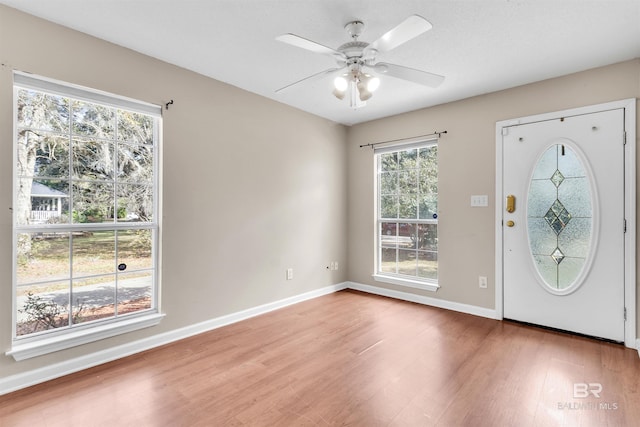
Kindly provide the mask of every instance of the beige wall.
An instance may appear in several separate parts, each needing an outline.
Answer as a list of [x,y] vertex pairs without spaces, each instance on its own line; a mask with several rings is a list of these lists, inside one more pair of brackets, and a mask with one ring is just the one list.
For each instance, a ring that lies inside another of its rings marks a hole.
[[[346,131],[344,127],[222,83],[4,7],[0,5],[0,61],[3,65],[0,74],[0,276],[0,378],[205,321],[213,318],[346,281]],[[175,104],[164,112],[162,310],[167,315],[159,326],[95,343],[20,362],[4,355],[11,345],[12,221],[10,209],[12,202],[12,69],[22,70],[158,104],[174,99]],[[338,261],[342,269],[330,272],[324,268],[332,261]],[[294,268],[294,279],[287,282],[285,272],[288,267]]]
[[[491,309],[495,308],[495,191],[496,151],[495,128],[497,121],[629,98],[640,98],[640,60],[635,60],[485,95],[354,126],[349,129],[348,169],[349,197],[348,245],[349,279],[353,281]],[[362,144],[395,139],[430,133],[436,131],[449,131],[439,141],[439,283],[441,287],[436,293],[403,289],[373,281],[371,276],[374,270],[374,231],[373,151],[368,148],[358,148]],[[470,195],[489,194],[489,208],[470,208]],[[479,289],[478,279],[480,275],[489,277],[488,289]]]

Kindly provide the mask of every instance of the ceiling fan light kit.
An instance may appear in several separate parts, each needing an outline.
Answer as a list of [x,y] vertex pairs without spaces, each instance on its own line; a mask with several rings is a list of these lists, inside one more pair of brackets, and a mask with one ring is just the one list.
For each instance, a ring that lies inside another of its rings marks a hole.
[[378,89],[380,82],[380,78],[362,72],[359,68],[354,68],[352,72],[339,76],[334,79],[334,86],[333,95],[340,100],[344,99],[347,91],[350,95],[349,99],[351,108],[359,108],[365,105],[367,100],[371,98],[374,92]]
[[432,25],[425,19],[417,15],[413,15],[408,18],[373,42],[369,43],[357,40],[364,29],[363,21],[353,21],[346,24],[345,29],[351,37],[352,41],[345,43],[336,49],[331,48],[293,34],[286,34],[276,37],[276,40],[301,48],[332,57],[337,63],[337,68],[331,68],[317,73],[279,89],[275,92],[280,92],[302,83],[322,79],[328,76],[335,76],[333,80],[333,95],[342,101],[349,92],[349,100],[351,108],[359,108],[366,105],[366,100],[370,99],[381,83],[380,78],[376,74],[405,80],[430,87],[436,87],[444,81],[444,77],[439,75],[394,64],[380,62],[376,63],[376,57],[378,53],[383,53],[395,48],[431,29]]

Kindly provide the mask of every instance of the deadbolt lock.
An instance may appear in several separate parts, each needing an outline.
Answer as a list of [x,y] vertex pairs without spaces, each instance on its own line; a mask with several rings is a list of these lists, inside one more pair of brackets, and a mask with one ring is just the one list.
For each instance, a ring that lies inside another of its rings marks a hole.
[[509,227],[513,227],[515,224],[515,222],[511,220],[510,220],[506,222],[506,225]]
[[512,213],[514,212],[516,207],[516,203],[515,196],[513,195],[508,195],[506,198],[506,210],[508,213]]

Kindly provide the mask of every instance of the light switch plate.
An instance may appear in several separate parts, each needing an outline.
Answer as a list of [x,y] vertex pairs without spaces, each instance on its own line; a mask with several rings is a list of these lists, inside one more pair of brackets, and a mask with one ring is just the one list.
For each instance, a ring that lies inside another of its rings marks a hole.
[[488,207],[488,195],[472,195],[471,198],[471,207]]

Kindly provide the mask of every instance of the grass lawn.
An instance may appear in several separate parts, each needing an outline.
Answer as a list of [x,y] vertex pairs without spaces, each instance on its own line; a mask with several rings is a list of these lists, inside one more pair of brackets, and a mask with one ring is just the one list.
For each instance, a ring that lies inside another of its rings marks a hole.
[[[408,259],[397,262],[398,269],[397,273],[404,274],[412,276],[416,276],[417,271],[417,277],[437,280],[437,261]],[[386,262],[382,261],[381,270],[384,272],[396,273],[395,269],[396,267],[396,262]]]
[[[150,270],[153,266],[151,254],[151,235],[149,230],[128,231],[94,231],[70,236],[66,233],[51,233],[32,236],[30,254],[19,260],[17,271],[18,282],[17,297],[19,302],[16,329],[18,336],[67,326],[71,323],[82,323],[111,317],[124,314],[151,308]],[[110,292],[118,275],[118,299]],[[75,298],[71,304],[68,295],[70,283],[72,283]],[[122,263],[126,264],[126,271],[120,272],[117,266]],[[102,283],[106,286],[85,287]]]
[[[117,238],[117,260],[116,256],[116,240],[113,231],[96,231],[79,235],[59,237],[51,236],[33,238],[30,256],[19,260],[17,272],[19,286],[18,294],[27,292],[27,288],[34,288],[34,286],[21,286],[29,284],[33,285],[38,282],[56,280],[64,281],[70,278],[70,263],[74,278],[98,275],[104,275],[81,281],[83,285],[99,283],[113,280],[113,275],[118,271],[117,264],[125,263],[128,271],[152,268],[150,230],[139,231],[119,231]],[[46,292],[61,289],[68,287],[68,282],[45,284],[37,285],[37,292]]]

